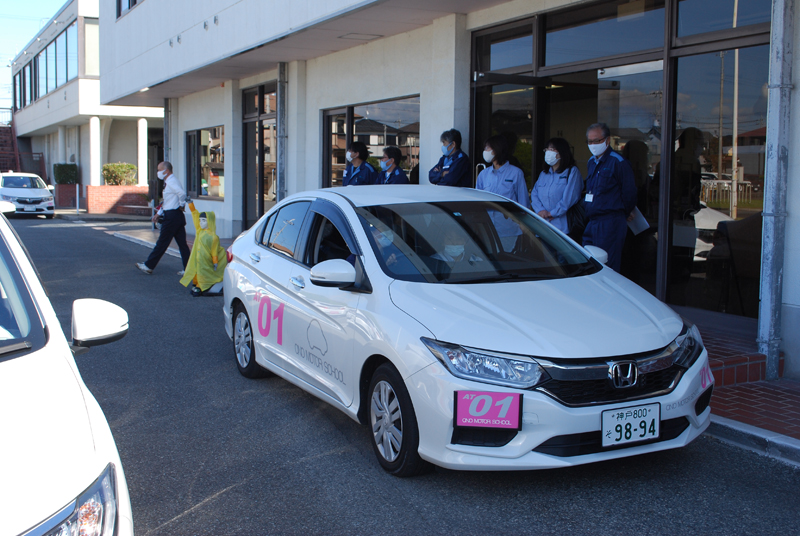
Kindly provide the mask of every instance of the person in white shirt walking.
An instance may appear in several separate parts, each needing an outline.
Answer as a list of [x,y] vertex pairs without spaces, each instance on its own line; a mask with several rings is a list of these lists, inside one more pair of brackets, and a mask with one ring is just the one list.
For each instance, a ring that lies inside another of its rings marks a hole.
[[[163,220],[158,240],[147,260],[143,263],[136,263],[137,268],[147,275],[151,274],[174,238],[179,248],[184,270],[187,264],[191,253],[186,241],[184,208],[186,197],[186,192],[180,182],[172,173],[172,163],[164,161],[158,165],[158,178],[164,180],[163,203],[157,214],[152,217],[154,222],[163,214]],[[179,275],[183,274],[182,270]]]

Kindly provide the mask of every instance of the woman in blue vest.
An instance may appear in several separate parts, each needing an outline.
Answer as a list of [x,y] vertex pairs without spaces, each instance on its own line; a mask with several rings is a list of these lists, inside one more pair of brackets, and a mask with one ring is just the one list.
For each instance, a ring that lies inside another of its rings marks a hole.
[[454,128],[441,134],[440,140],[442,144],[441,150],[443,154],[438,163],[429,173],[429,180],[431,184],[446,186],[471,187],[472,183],[471,167],[467,156],[461,149],[462,138],[460,132]]
[[350,145],[346,154],[346,158],[348,162],[343,178],[343,186],[369,185],[374,184],[377,176],[377,171],[366,161],[369,157],[369,152],[365,144],[358,141],[353,141]]
[[383,151],[383,156],[380,162],[381,171],[378,175],[377,184],[409,184],[409,181],[404,171],[398,166],[402,158],[402,154],[399,148],[394,146],[388,146]]

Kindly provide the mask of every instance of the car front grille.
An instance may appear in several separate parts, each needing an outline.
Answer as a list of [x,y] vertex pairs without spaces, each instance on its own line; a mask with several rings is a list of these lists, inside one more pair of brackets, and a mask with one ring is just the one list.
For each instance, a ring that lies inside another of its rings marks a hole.
[[642,445],[672,440],[678,437],[689,427],[690,423],[685,416],[672,419],[664,420],[660,422],[660,436],[654,439],[617,446],[607,447],[602,447],[602,434],[600,430],[589,432],[557,436],[550,439],[541,444],[532,451],[558,457],[569,457],[592,454],[613,450],[628,448]]
[[17,203],[25,205],[37,205],[44,201],[40,198],[17,198]]
[[616,388],[608,377],[600,379],[572,380],[551,379],[535,389],[554,398],[565,405],[574,407],[618,402],[666,394],[673,390],[683,374],[684,369],[675,364],[668,368],[648,373],[640,373],[634,386],[624,389]]

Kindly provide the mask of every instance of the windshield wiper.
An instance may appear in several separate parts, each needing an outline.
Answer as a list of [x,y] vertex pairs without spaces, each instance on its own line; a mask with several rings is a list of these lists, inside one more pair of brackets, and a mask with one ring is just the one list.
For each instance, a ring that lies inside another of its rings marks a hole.
[[497,274],[479,278],[454,280],[448,279],[444,280],[445,283],[456,284],[469,284],[493,282],[506,281],[514,279],[518,279],[521,277],[518,273],[508,272],[507,273]]
[[30,342],[26,341],[19,341],[6,345],[0,346],[0,355],[4,355],[24,350],[29,350],[32,346]]

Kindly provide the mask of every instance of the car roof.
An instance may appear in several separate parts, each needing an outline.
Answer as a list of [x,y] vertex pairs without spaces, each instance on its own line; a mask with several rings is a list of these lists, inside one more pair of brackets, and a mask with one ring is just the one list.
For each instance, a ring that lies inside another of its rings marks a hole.
[[9,175],[10,176],[22,176],[33,177],[42,178],[36,174],[24,172],[17,172],[8,170],[10,171],[0,172],[0,177]]
[[450,187],[430,185],[369,185],[329,188],[317,190],[313,192],[303,192],[296,194],[301,196],[316,195],[327,198],[326,194],[336,194],[350,201],[356,207],[426,202],[467,201],[509,201],[501,196],[488,192],[468,188]]

